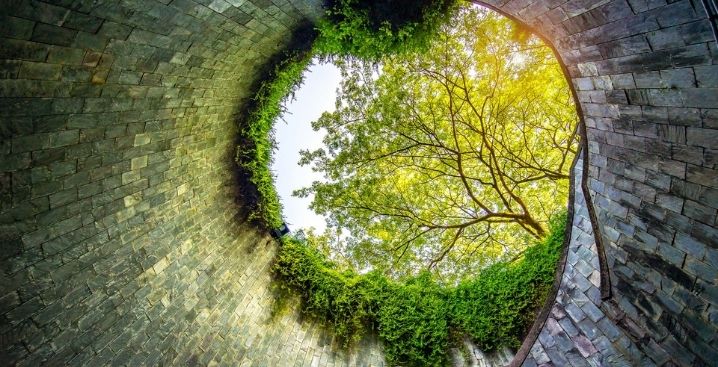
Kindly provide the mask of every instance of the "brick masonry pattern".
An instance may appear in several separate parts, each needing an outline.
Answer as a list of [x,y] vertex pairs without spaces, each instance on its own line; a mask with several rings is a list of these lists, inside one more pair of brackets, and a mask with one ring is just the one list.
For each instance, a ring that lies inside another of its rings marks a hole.
[[295,26],[322,13],[318,2],[273,0],[205,1],[0,1],[0,137],[0,237],[2,264],[0,275],[0,359],[3,365],[35,366],[45,362],[55,365],[225,365],[238,366],[345,365],[382,365],[380,348],[364,343],[360,353],[346,354],[332,347],[332,336],[309,322],[300,322],[296,309],[270,322],[272,299],[268,267],[276,246],[268,238],[242,223],[232,171],[237,128],[241,109],[267,60],[285,45]]
[[701,1],[623,0],[565,1],[498,0],[486,2],[533,27],[553,43],[573,83],[586,125],[589,155],[587,176],[592,205],[596,213],[600,239],[605,249],[611,282],[612,297],[601,303],[601,310],[630,337],[640,351],[658,365],[713,365],[718,358],[717,338],[718,330],[718,235],[716,216],[718,205],[718,174],[715,157],[718,147],[718,85],[715,80],[718,74],[716,36]]
[[[245,103],[266,61],[285,45],[294,27],[321,14],[319,0],[158,0],[154,1],[10,0],[0,3],[0,284],[0,351],[6,364],[36,365],[43,361],[73,365],[130,364],[313,365],[381,365],[380,347],[368,341],[359,351],[348,355],[331,347],[331,337],[293,311],[270,324],[271,293],[267,269],[274,247],[267,239],[242,223],[232,171],[233,139]],[[610,270],[612,298],[596,304],[594,286],[595,252],[579,249],[568,260],[575,284],[566,284],[548,321],[531,355],[535,362],[562,365],[568,357],[554,351],[577,351],[587,363],[709,365],[717,359],[718,311],[718,231],[716,227],[718,204],[718,112],[717,47],[711,25],[699,0],[486,0],[488,4],[534,27],[555,45],[575,87],[587,129],[589,155],[587,175],[591,201]],[[596,323],[601,333],[593,335],[590,327],[571,329],[571,323]],[[590,234],[586,220],[578,220],[574,233]]]
[[634,341],[638,349],[656,364],[711,365],[718,357],[717,339],[718,331],[718,232],[716,218],[718,203],[718,173],[716,169],[718,89],[715,80],[718,73],[716,40],[701,1],[602,0],[598,1],[489,1],[495,6],[531,25],[552,41],[566,66],[576,91],[587,129],[589,155],[588,184],[610,270],[612,297],[600,305],[604,313]]
[[[627,335],[610,320],[601,309],[600,270],[596,243],[582,187],[578,184],[574,186],[573,223],[567,255],[559,289],[548,317],[522,366],[533,367],[550,363],[559,366],[589,367],[602,366],[656,366],[644,353],[642,353]],[[583,173],[583,160],[579,160],[574,169],[575,182],[580,183]]]

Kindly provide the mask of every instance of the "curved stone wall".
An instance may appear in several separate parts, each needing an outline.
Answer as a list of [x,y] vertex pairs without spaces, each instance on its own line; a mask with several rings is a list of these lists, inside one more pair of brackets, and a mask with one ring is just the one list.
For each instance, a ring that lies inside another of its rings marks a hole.
[[580,184],[583,177],[583,159],[578,159],[574,168],[573,187],[572,227],[566,255],[562,260],[561,278],[555,298],[551,304],[545,319],[536,339],[527,338],[522,347],[526,353],[519,352],[517,357],[513,362],[513,366],[535,367],[549,362],[558,366],[650,366],[654,364],[636,345],[602,310],[600,265],[597,246],[585,196]]
[[[269,323],[272,297],[267,270],[275,247],[268,238],[244,224],[233,174],[234,139],[242,108],[272,56],[288,44],[294,29],[321,15],[320,0],[157,0],[151,1],[11,0],[0,3],[0,352],[5,364],[136,365],[140,364],[303,365],[382,365],[380,347],[368,341],[350,356],[331,346],[331,337],[292,311]],[[574,84],[585,121],[588,144],[587,184],[591,203],[583,206],[598,219],[593,222],[606,256],[612,294],[594,310],[582,302],[581,293],[595,301],[597,291],[561,293],[560,303],[577,305],[590,321],[602,322],[623,337],[610,338],[614,359],[596,359],[600,362],[637,361],[647,364],[709,365],[717,358],[718,310],[718,232],[716,228],[718,127],[718,54],[712,26],[700,1],[594,0],[491,0],[486,3],[532,26],[554,44]],[[548,318],[527,363],[565,362],[548,351],[558,345],[582,354],[583,339],[573,337],[557,313]],[[575,334],[590,340],[589,356],[607,356],[588,328]],[[594,265],[592,252],[577,250],[571,259]],[[573,233],[588,232],[587,220],[577,220]],[[561,338],[561,331],[572,337],[565,345]],[[595,363],[575,357],[569,363]],[[604,316],[594,321],[591,312],[599,312]],[[586,286],[575,279],[572,289]]]
[[244,104],[273,54],[285,47],[296,27],[322,13],[318,1],[171,1],[1,1],[0,22],[0,119],[0,236],[2,267],[0,274],[0,360],[2,365],[143,365],[318,365],[331,361],[336,365],[380,364],[382,355],[368,347],[363,353],[347,356],[330,347],[331,337],[309,323],[300,323],[298,312],[291,312],[270,323],[272,301],[267,270],[275,247],[268,237],[245,225],[237,199],[233,160],[238,121]]
[[588,185],[600,241],[605,252],[611,295],[601,303],[601,309],[636,344],[635,357],[648,356],[654,364],[712,365],[718,356],[716,336],[718,332],[718,232],[716,218],[718,203],[718,172],[715,167],[718,144],[718,64],[715,32],[701,1],[644,1],[640,0],[552,1],[502,0],[486,2],[531,26],[552,42],[566,66],[580,102],[588,140]]

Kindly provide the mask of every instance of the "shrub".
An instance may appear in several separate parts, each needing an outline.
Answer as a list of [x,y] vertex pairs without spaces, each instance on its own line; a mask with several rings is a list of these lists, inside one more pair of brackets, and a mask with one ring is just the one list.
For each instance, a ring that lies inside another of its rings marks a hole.
[[302,312],[330,327],[346,346],[372,330],[383,340],[385,356],[389,365],[432,366],[446,365],[449,346],[458,342],[460,337],[468,335],[483,351],[490,352],[502,347],[518,347],[553,283],[556,265],[563,243],[566,220],[565,214],[553,219],[549,235],[541,242],[527,248],[522,257],[515,261],[496,264],[482,271],[476,278],[467,280],[454,287],[439,285],[427,271],[403,281],[390,280],[378,272],[359,274],[353,271],[340,269],[310,244],[291,238],[284,240],[272,268],[277,280],[299,295],[302,301]]
[[526,249],[521,259],[512,263],[499,263],[483,270],[478,277],[461,282],[453,291],[450,305],[454,326],[470,335],[482,350],[490,352],[504,346],[515,348],[520,346],[521,340],[535,318],[534,311],[540,308],[552,285],[555,275],[556,264],[560,256],[563,242],[566,222],[566,214],[554,218],[548,235],[542,242]]
[[326,16],[318,23],[319,37],[314,45],[321,56],[348,56],[371,60],[376,60],[384,56],[396,53],[424,49],[441,24],[449,20],[456,7],[457,0],[335,0],[330,2]]

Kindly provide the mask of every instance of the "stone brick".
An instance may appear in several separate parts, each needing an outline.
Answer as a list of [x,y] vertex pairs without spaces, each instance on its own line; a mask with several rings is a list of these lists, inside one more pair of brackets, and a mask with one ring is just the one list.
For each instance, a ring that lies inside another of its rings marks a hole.
[[53,148],[66,146],[79,143],[79,130],[66,130],[68,131],[63,131],[55,133],[50,135],[49,140],[49,147]]
[[50,195],[50,204],[51,208],[55,208],[61,206],[71,203],[77,200],[77,189],[71,189],[66,190]]
[[27,62],[23,62],[20,68],[18,77],[22,79],[52,80],[59,80],[63,66],[41,63]]
[[672,246],[667,245],[663,243],[659,243],[657,249],[656,253],[673,265],[679,267],[683,266],[684,262],[686,258],[686,254],[678,249]]
[[714,267],[712,267],[707,264],[700,261],[696,260],[691,257],[687,257],[685,262],[684,269],[689,273],[697,277],[709,282],[714,282],[718,276],[718,270]]
[[694,257],[700,259],[704,256],[705,250],[705,246],[701,243],[695,239],[684,233],[678,232],[676,236],[674,243],[675,246],[680,249]]
[[651,72],[639,73],[633,74],[635,82],[636,88],[663,88],[666,86],[662,83],[660,72],[656,71]]
[[31,37],[34,25],[33,22],[25,19],[9,16],[4,15],[0,17],[0,35],[10,38],[20,39],[27,40]]
[[31,40],[42,43],[63,46],[70,46],[75,38],[77,31],[48,24],[39,23],[35,27],[31,39]]
[[103,23],[103,19],[95,17],[74,11],[70,11],[64,21],[62,26],[69,29],[78,30],[91,33],[96,33],[100,27]]
[[100,35],[108,38],[122,40],[126,40],[132,30],[132,26],[128,25],[106,20],[103,23],[98,33]]
[[593,90],[594,88],[591,78],[575,78],[573,81],[575,86],[577,90],[583,91],[588,90]]
[[87,49],[91,51],[99,52],[105,50],[108,43],[108,39],[98,34],[94,34],[81,31],[78,31],[71,45],[77,48]]
[[134,140],[134,146],[140,146],[145,145],[150,143],[151,139],[151,137],[147,134],[136,134]]
[[686,88],[682,90],[683,106],[687,107],[710,108],[714,108],[718,103],[718,89],[714,88],[710,89]]
[[[315,20],[322,14],[320,1],[190,1],[70,3],[27,1],[0,3],[0,78],[0,112],[7,122],[0,125],[0,163],[13,188],[10,212],[0,189],[0,221],[27,218],[14,224],[23,241],[23,253],[9,251],[2,269],[26,275],[27,280],[3,282],[8,288],[22,283],[22,289],[4,289],[0,310],[7,303],[18,331],[18,344],[0,352],[13,356],[9,364],[39,365],[44,359],[67,365],[161,364],[354,365],[383,363],[378,348],[361,346],[359,355],[333,350],[318,328],[284,315],[272,330],[245,320],[264,320],[270,307],[268,266],[274,247],[261,245],[267,240],[235,221],[238,206],[230,188],[232,143],[241,108],[266,61],[286,43],[289,31],[305,19]],[[714,334],[716,286],[703,279],[716,269],[718,235],[714,218],[717,200],[713,130],[718,129],[717,96],[712,63],[718,56],[711,27],[695,1],[592,1],[531,1],[496,1],[491,3],[539,28],[556,45],[582,101],[592,158],[587,173],[594,199],[587,203],[594,207],[612,273],[613,297],[601,305],[607,315],[598,320],[595,258],[588,219],[576,221],[574,241],[582,242],[587,250],[571,252],[570,284],[556,301],[572,305],[557,321],[564,333],[547,350],[531,348],[535,364],[596,365],[710,364],[715,348],[705,339]],[[39,308],[21,306],[34,299],[46,301]],[[640,334],[640,343],[633,343],[624,333]],[[609,302],[615,304],[616,312],[605,311]],[[158,263],[161,272],[146,271]]]
[[141,157],[133,158],[131,161],[131,170],[135,170],[146,167],[147,165],[148,160],[148,156],[143,156]]
[[588,317],[595,323],[599,321],[600,319],[604,317],[604,315],[602,311],[594,304],[590,302],[588,302],[584,304],[581,308]]
[[704,129],[698,128],[688,127],[686,131],[687,143],[690,145],[694,145],[706,147],[715,147],[715,142],[718,141],[718,130],[712,129]]
[[685,42],[680,33],[675,31],[674,29],[663,29],[648,33],[647,37],[652,49],[657,50],[679,47],[684,46]]
[[668,112],[668,122],[672,125],[676,125],[699,127],[701,124],[700,110],[694,108],[671,108]]
[[705,88],[714,88],[718,87],[718,66],[714,65],[708,66],[697,66],[694,68],[698,87]]
[[682,69],[664,70],[660,72],[663,83],[666,87],[671,88],[689,88],[694,87],[696,83],[694,75],[692,68],[680,68]]
[[619,89],[632,89],[637,88],[632,74],[627,73],[625,74],[619,74],[610,76],[614,88]]
[[716,216],[716,209],[705,206],[693,201],[687,200],[685,203],[683,210],[683,214],[690,218],[694,219],[706,224],[711,225],[715,222]]
[[684,200],[678,197],[670,195],[660,194],[656,196],[656,204],[666,209],[673,211],[677,213],[681,213],[683,206]]
[[43,61],[46,59],[48,52],[48,46],[37,43],[18,40],[7,39],[0,43],[0,55],[5,58],[10,59],[14,59],[34,61]]
[[85,55],[85,50],[79,49],[70,48],[62,47],[51,47],[47,60],[48,63],[53,63],[71,65],[80,65]]
[[[708,168],[701,167],[690,165],[689,164],[686,178],[688,181],[709,187],[715,187],[718,182],[718,171]],[[711,204],[709,202],[705,204]]]

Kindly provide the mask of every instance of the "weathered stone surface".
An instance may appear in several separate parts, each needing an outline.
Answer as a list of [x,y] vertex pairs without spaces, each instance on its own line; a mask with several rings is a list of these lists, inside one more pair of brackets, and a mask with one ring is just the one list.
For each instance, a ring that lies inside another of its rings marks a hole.
[[[24,0],[0,2],[0,241],[3,247],[0,325],[4,362],[31,365],[45,363],[81,365],[127,364],[314,365],[383,364],[379,349],[363,343],[360,353],[345,355],[327,346],[331,337],[291,313],[272,326],[265,324],[270,305],[267,266],[273,250],[263,237],[239,223],[231,164],[237,121],[265,62],[286,43],[292,29],[305,19],[316,20],[321,14],[319,0],[48,2]],[[576,201],[593,207],[606,254],[613,296],[601,302],[597,249],[592,245],[593,229],[584,208],[579,208],[569,260],[551,326],[556,335],[542,333],[546,348],[536,342],[525,365],[709,365],[716,360],[716,270],[718,266],[718,173],[718,99],[715,36],[701,1],[585,0],[489,0],[485,2],[534,27],[555,45],[577,92],[587,129],[589,198]]]
[[[573,226],[566,264],[562,277],[558,295],[552,309],[551,317],[547,320],[534,345],[530,354],[523,362],[523,366],[538,365],[546,362],[540,358],[549,358],[554,365],[594,365],[598,361],[613,357],[614,362],[626,365],[638,364],[643,355],[633,356],[623,353],[617,355],[616,351],[621,349],[612,345],[622,338],[628,340],[625,335],[601,309],[602,299],[589,295],[600,294],[598,288],[601,284],[594,284],[589,278],[600,271],[598,255],[593,234],[593,227],[581,223],[591,223],[581,185],[577,185],[575,190]],[[583,173],[581,160],[574,172],[579,183]],[[635,345],[628,341],[627,346],[636,349]],[[537,353],[538,350],[545,350],[546,354]],[[554,348],[562,352],[553,352]]]

